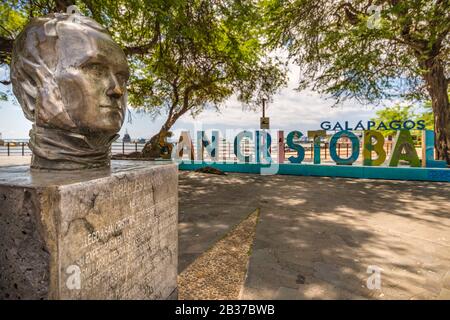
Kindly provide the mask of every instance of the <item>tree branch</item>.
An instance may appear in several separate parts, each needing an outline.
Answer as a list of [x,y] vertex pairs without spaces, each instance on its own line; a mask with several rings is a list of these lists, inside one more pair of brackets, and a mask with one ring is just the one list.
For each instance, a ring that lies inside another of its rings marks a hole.
[[66,12],[68,7],[72,5],[75,5],[76,0],[56,0],[55,9],[56,12]]
[[4,27],[5,26],[0,25],[0,28],[4,30],[5,32],[9,34],[10,38],[14,38],[14,36],[12,32]]
[[126,55],[143,54],[147,53],[157,44],[160,37],[160,25],[158,21],[156,21],[155,24],[155,33],[153,37],[150,41],[149,43],[139,46],[126,47],[125,46],[124,51]]
[[0,64],[6,63],[8,59],[11,55],[13,47],[14,40],[0,36]]
[[345,2],[338,6],[335,12],[336,13],[342,9],[344,9],[345,16],[347,20],[350,24],[355,25],[359,22],[358,15],[360,13],[356,8],[355,9],[351,3]]
[[153,48],[156,43],[156,42],[153,41],[144,45],[139,46],[125,47],[123,49],[124,51],[127,56],[137,54],[143,54],[148,53],[151,48]]

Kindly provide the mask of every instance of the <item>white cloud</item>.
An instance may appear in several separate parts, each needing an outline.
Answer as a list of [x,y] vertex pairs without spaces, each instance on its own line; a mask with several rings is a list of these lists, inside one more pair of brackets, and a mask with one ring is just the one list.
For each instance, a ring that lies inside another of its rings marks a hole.
[[[321,121],[329,121],[333,122],[340,121],[348,121],[355,124],[360,120],[367,121],[376,114],[373,108],[354,103],[347,103],[338,107],[332,107],[334,101],[321,96],[317,93],[310,90],[299,91],[295,90],[298,84],[298,67],[291,65],[289,69],[289,82],[287,87],[274,97],[274,102],[269,105],[265,115],[270,117],[271,128],[290,130],[294,129],[305,130],[319,129]],[[201,123],[206,128],[216,128],[220,129],[233,128],[250,128],[255,129],[259,128],[259,119],[261,115],[261,111],[244,111],[241,104],[235,97],[232,97],[227,103],[220,113],[210,110],[205,111],[194,119],[189,115],[183,116],[175,126],[175,128],[184,128],[188,129],[196,123]]]
[[[339,122],[347,121],[355,125],[360,120],[366,121],[375,115],[373,108],[349,102],[339,107],[332,107],[334,101],[328,100],[316,93],[309,90],[299,92],[295,90],[299,79],[299,68],[291,65],[289,69],[289,82],[287,87],[274,97],[274,102],[268,105],[266,116],[270,117],[271,129],[298,130],[303,131],[319,129],[322,121]],[[203,128],[208,129],[258,129],[261,112],[243,110],[243,105],[233,96],[227,102],[220,113],[212,110],[206,110],[195,119],[188,114],[181,117],[172,130],[177,131],[182,129],[191,130]],[[31,125],[25,118],[19,106],[2,102],[0,106],[0,130],[5,138],[26,138]],[[159,130],[164,120],[164,116],[154,120],[148,115],[137,114],[133,111],[133,121],[130,125],[126,121],[120,133],[122,136],[127,129],[132,138],[149,138]]]

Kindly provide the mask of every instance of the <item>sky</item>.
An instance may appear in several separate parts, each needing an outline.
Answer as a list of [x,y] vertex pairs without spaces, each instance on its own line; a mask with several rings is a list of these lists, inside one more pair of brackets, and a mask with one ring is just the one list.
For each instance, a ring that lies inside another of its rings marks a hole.
[[[299,80],[299,67],[290,64],[288,86],[283,89],[274,97],[274,101],[267,106],[266,116],[270,117],[270,128],[276,130],[284,130],[288,132],[292,130],[298,130],[306,134],[307,130],[320,130],[320,122],[329,121],[333,123],[348,121],[350,125],[355,126],[359,120],[366,122],[375,115],[376,108],[371,106],[363,106],[354,101],[349,101],[338,107],[332,107],[334,101],[309,90],[299,91],[295,90]],[[206,130],[215,129],[221,130],[225,136],[226,131],[238,132],[242,129],[258,129],[261,115],[261,111],[252,111],[244,110],[243,106],[235,97],[231,97],[225,104],[220,113],[213,110],[206,110],[195,118],[187,114],[179,119],[172,129],[176,138],[181,130],[196,131],[202,129]],[[0,101],[0,129],[3,139],[27,139],[32,123],[26,120],[18,103],[10,99],[6,102]],[[164,120],[164,115],[153,120],[149,115],[131,111],[132,117],[132,123],[128,123],[127,118],[120,133],[122,137],[127,130],[132,139],[143,138],[149,138],[158,132]],[[0,90],[4,91],[5,87],[0,85]]]

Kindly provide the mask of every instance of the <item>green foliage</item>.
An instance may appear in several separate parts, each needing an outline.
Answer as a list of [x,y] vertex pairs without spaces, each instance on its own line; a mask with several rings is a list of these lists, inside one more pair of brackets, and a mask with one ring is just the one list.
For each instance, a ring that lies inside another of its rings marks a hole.
[[18,31],[23,27],[27,20],[27,17],[25,12],[17,8],[18,1],[6,1],[0,4],[0,21],[2,22],[0,28],[0,36],[5,37],[10,37],[12,38],[16,36]]
[[153,30],[153,33],[129,37],[130,27],[120,32],[117,39],[132,51],[145,47],[148,51],[144,54],[133,54],[130,60],[133,72],[130,85],[130,103],[135,107],[155,115],[165,111],[171,116],[176,118],[188,111],[195,116],[205,108],[219,108],[224,101],[233,94],[237,94],[241,101],[252,106],[258,106],[263,98],[269,99],[285,82],[283,65],[276,59],[269,59],[259,39],[259,21],[257,9],[250,3],[246,4],[237,1],[162,1],[149,8],[139,5],[133,8],[133,3],[141,1],[131,1],[132,15],[146,17],[146,12],[153,12],[157,17],[145,22],[139,23],[139,18],[131,25],[145,25],[133,31],[139,33],[143,30]]
[[432,108],[431,101],[427,101],[418,111],[416,115],[416,121],[419,120],[424,120],[425,122],[425,128],[429,130],[434,130],[434,118]]
[[[426,102],[423,106],[403,105],[398,104],[392,107],[388,107],[381,109],[376,112],[376,117],[371,119],[377,123],[382,122],[388,124],[392,121],[398,121],[403,122],[407,120],[412,120],[416,122],[420,120],[425,120],[425,128],[429,130],[434,130],[434,124],[433,113],[431,109],[431,102]],[[395,130],[384,130],[380,132],[385,136],[395,136],[396,132]],[[417,136],[420,133],[416,133]]]
[[[399,121],[403,123],[404,121],[409,120],[415,118],[413,106],[409,105],[405,106],[399,105],[394,106],[381,109],[376,112],[376,117],[371,120],[377,123],[383,122],[388,125],[391,121]],[[396,132],[395,130],[384,130],[380,132],[385,136],[395,136]]]
[[[353,98],[363,103],[377,103],[385,98],[402,97],[420,99],[429,98],[424,88],[424,64],[438,57],[447,70],[450,63],[448,34],[450,27],[450,1],[405,0],[380,1],[358,0],[353,1],[337,0],[322,1],[310,0],[263,0],[268,42],[272,47],[286,47],[289,51],[290,55],[302,68],[301,89],[309,86],[340,101]],[[378,20],[373,5],[379,5],[381,10]]]
[[[244,103],[253,108],[261,104],[262,99],[269,99],[278,89],[286,84],[286,66],[276,58],[269,57],[269,53],[262,43],[260,10],[253,1],[225,0],[100,0],[80,0],[75,2],[85,15],[89,15],[109,29],[113,37],[123,48],[128,57],[132,73],[128,89],[130,105],[139,110],[150,113],[155,116],[166,113],[168,117],[165,126],[170,128],[179,117],[188,112],[195,116],[206,108],[220,108],[223,102],[234,93]],[[36,1],[13,1],[16,15],[28,17],[40,15],[56,10],[59,1],[38,0]],[[21,22],[8,27],[15,33],[22,26]]]

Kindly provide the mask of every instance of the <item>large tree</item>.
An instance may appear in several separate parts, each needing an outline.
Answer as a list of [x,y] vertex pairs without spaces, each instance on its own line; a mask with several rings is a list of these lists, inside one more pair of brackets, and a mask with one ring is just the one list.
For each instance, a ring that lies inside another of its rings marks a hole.
[[[84,14],[89,15],[108,28],[114,38],[123,48],[128,57],[132,73],[128,89],[130,106],[156,116],[164,114],[166,118],[160,132],[153,136],[152,141],[157,141],[160,133],[169,130],[182,115],[189,113],[195,116],[206,108],[219,108],[225,100],[234,94],[244,103],[250,106],[257,106],[264,99],[269,99],[285,82],[285,70],[283,64],[275,58],[270,58],[268,49],[264,48],[260,31],[262,21],[259,8],[253,1],[229,0],[84,0],[77,1],[26,0],[10,0],[9,4],[10,12],[17,16],[9,15],[10,26],[20,16],[22,21],[0,34],[0,63],[8,63],[12,42],[25,21],[31,17],[57,11],[64,11],[69,4],[76,3]],[[150,143],[144,149],[144,154],[148,154]]]
[[[65,12],[68,6],[75,4],[75,0],[10,0],[4,0],[0,5],[0,67],[9,64],[14,41],[15,38],[29,19],[37,16],[41,16],[53,12]],[[8,79],[0,79],[0,83],[7,85],[10,83]]]
[[446,160],[450,165],[450,109],[448,96],[450,51],[449,44],[450,18],[450,0],[356,0],[352,1],[342,0],[264,0],[263,4],[266,12],[267,34],[272,45],[287,47],[291,56],[302,68],[302,77],[300,88],[311,86],[322,93],[331,95],[339,102],[352,97],[364,103],[377,103],[386,98],[401,97],[412,99],[431,100],[434,115],[437,158]]

